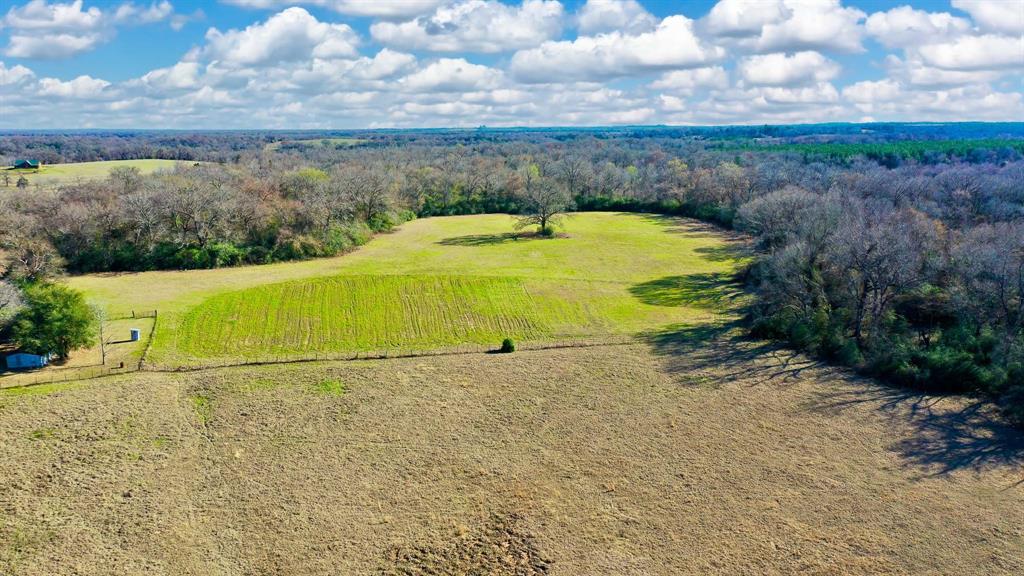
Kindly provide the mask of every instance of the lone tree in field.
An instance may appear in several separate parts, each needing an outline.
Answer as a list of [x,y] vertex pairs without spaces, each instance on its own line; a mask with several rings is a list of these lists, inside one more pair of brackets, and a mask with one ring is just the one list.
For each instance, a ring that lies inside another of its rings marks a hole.
[[43,283],[36,283],[24,288],[24,300],[25,306],[15,317],[12,329],[12,335],[14,340],[22,350],[36,354],[54,354],[61,358],[67,358],[71,351],[90,345],[93,341],[96,319],[93,310],[88,306],[82,293],[62,285]]
[[516,224],[516,229],[523,229],[535,225],[539,227],[538,232],[543,235],[551,235],[553,231],[552,226],[558,223],[561,213],[568,208],[570,201],[569,193],[562,184],[555,179],[543,175],[539,167],[535,164],[530,164],[523,171],[522,178],[521,207],[522,212]]

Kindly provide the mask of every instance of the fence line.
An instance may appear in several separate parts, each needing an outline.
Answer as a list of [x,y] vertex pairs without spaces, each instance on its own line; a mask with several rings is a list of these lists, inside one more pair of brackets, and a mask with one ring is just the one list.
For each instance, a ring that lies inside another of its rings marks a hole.
[[138,368],[112,366],[69,368],[64,370],[44,373],[31,376],[25,375],[23,381],[12,384],[0,384],[0,390],[4,390],[34,387],[49,384],[88,380],[123,374],[138,372]]
[[54,369],[33,375],[26,374],[19,378],[20,382],[9,384],[0,383],[0,390],[34,387],[42,385],[74,381],[88,380],[121,374],[133,373],[144,370],[145,359],[152,345],[159,312],[155,310],[139,311],[132,310],[130,314],[109,318],[109,320],[143,319],[148,318],[153,319],[148,338],[136,366],[130,368],[125,362],[121,362],[119,366],[104,366],[70,367]]
[[[421,350],[402,348],[385,349],[376,351],[359,351],[343,353],[318,352],[310,355],[281,355],[222,360],[175,366],[146,366],[143,371],[164,373],[189,372],[234,367],[323,362],[371,360],[451,356],[492,353],[498,353],[498,349],[493,346],[474,344],[464,344],[457,346],[437,349]],[[616,338],[560,340],[562,341],[517,344],[517,351],[534,351],[560,349],[619,346],[634,344],[640,341],[634,336],[624,336]]]
[[[325,362],[437,357],[497,353],[497,348],[485,345],[467,344],[440,349],[422,350],[394,348],[375,351],[358,351],[346,353],[316,353],[303,356],[283,355],[176,366],[145,366],[145,359],[150,347],[155,326],[155,322],[145,349],[136,367],[103,367],[68,369],[63,373],[53,373],[41,374],[30,381],[0,386],[2,390],[33,387],[48,384],[95,379],[110,376],[140,372],[167,373],[183,373],[235,367]],[[517,352],[580,348],[623,346],[640,342],[634,335],[614,338],[592,339],[573,339],[550,342],[524,343],[517,345]]]
[[[142,353],[139,358],[137,370],[143,370],[145,367],[146,358],[150,351],[155,335],[158,319],[157,310],[152,310],[152,316],[153,320],[148,338],[145,345]],[[134,309],[132,314],[135,315]]]
[[141,311],[131,310],[130,313],[117,316],[112,316],[107,319],[109,320],[127,320],[134,319],[157,318],[157,310],[151,310]]

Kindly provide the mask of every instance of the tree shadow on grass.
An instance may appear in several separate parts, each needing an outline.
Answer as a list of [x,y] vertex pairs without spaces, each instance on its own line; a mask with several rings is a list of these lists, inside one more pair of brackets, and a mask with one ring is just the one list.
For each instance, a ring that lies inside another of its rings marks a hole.
[[669,374],[681,375],[710,372],[714,378],[723,382],[742,381],[752,386],[769,382],[784,383],[798,379],[805,370],[823,367],[823,363],[788,349],[778,343],[748,338],[741,319],[722,322],[692,325],[673,325],[641,335],[655,354],[663,358],[663,366]]
[[629,291],[642,302],[650,305],[670,307],[688,306],[706,309],[722,309],[732,306],[744,293],[740,284],[733,274],[726,273],[699,273],[686,275],[666,277],[630,286]]
[[[682,382],[735,382],[743,386],[792,385],[806,378],[814,379],[820,386],[814,389],[814,397],[804,408],[816,413],[834,416],[848,410],[867,408],[891,420],[894,441],[888,448],[896,453],[907,467],[922,471],[929,476],[940,476],[960,470],[979,471],[993,469],[1021,470],[1024,465],[1024,431],[1011,426],[990,403],[956,396],[937,396],[889,386],[791,350],[777,343],[749,338],[739,320],[716,324],[671,326],[642,335],[653,351],[662,358],[664,369]],[[1020,480],[1011,486],[1024,485],[1023,473]]]
[[694,252],[701,255],[704,260],[715,262],[728,262],[740,260],[751,256],[752,252],[746,245],[734,242],[731,242],[716,246],[697,247]]
[[659,214],[642,214],[643,218],[652,223],[664,227],[670,233],[690,237],[705,237],[713,235],[738,244],[745,244],[747,238],[736,232],[714,224],[688,217]]
[[565,237],[565,235],[559,234],[552,236],[544,236],[534,232],[509,232],[497,234],[488,234],[468,235],[445,238],[437,242],[437,244],[448,246],[475,246],[498,245],[513,242],[537,240],[547,240]]
[[952,397],[928,395],[919,392],[893,388],[865,380],[861,385],[823,393],[811,406],[816,411],[828,414],[840,413],[857,406],[866,405],[883,414],[909,424],[912,433],[898,440],[890,447],[909,464],[929,471],[931,476],[940,476],[959,470],[979,471],[996,468],[1021,468],[1024,464],[1024,431],[1015,428],[999,415],[997,409],[988,402]]

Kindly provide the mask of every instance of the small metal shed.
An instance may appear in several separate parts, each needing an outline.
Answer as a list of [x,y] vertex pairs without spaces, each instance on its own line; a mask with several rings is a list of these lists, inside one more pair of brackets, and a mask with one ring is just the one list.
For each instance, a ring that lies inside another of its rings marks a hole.
[[139,341],[141,336],[141,330],[133,327],[130,331],[130,341],[135,342]]
[[49,364],[50,355],[39,355],[20,352],[6,356],[6,364],[7,368],[12,370],[40,368],[44,367]]

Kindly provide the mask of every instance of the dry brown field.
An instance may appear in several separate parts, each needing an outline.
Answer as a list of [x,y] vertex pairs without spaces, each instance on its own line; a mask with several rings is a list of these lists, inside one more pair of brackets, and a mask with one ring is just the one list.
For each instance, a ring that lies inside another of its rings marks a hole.
[[7,575],[110,574],[224,575],[403,574],[934,574],[1024,574],[1024,439],[971,400],[922,396],[886,388],[776,348],[707,328],[691,333],[669,331],[629,345],[491,354],[216,369],[174,374],[144,373],[2,393],[0,404],[0,573]]

